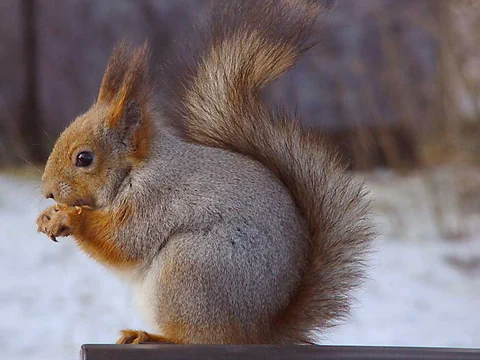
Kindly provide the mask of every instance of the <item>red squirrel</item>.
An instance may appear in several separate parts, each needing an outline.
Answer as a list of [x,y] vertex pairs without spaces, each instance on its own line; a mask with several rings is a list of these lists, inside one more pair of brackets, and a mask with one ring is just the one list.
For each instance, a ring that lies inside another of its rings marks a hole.
[[318,18],[328,12],[325,2],[309,0],[217,0],[214,6],[211,21],[201,29],[196,50],[178,57],[163,101],[154,99],[155,87],[149,69],[149,51],[147,43],[135,49],[123,42],[116,46],[107,66],[96,101],[88,111],[73,121],[59,137],[46,164],[41,187],[42,194],[58,203],[43,211],[37,219],[38,230],[51,237],[72,236],[84,252],[132,284],[137,304],[153,332],[123,330],[118,343],[164,342],[179,344],[302,344],[314,342],[316,333],[332,326],[349,314],[352,292],[363,280],[365,258],[373,238],[369,206],[364,186],[353,179],[334,147],[327,143],[319,130],[301,128],[297,117],[284,110],[270,109],[261,99],[260,90],[291,68],[311,46],[310,41]]

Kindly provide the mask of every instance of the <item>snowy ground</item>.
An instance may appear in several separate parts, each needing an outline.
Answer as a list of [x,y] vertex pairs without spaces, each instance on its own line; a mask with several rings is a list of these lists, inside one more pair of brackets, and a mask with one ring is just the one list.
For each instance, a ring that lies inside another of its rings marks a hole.
[[[452,177],[432,175],[436,188],[417,175],[403,178],[387,174],[366,180],[374,188],[377,219],[382,235],[378,240],[371,261],[370,279],[359,294],[352,320],[324,337],[323,343],[344,344],[480,347],[480,231],[478,217],[480,207],[468,193],[479,195],[479,188],[463,184],[462,189],[469,189],[462,204],[452,204],[447,195],[451,188]],[[40,198],[37,178],[0,174],[0,268],[3,285],[0,289],[0,348],[4,359],[47,359],[52,360],[76,359],[81,343],[113,342],[120,328],[141,327],[142,323],[131,303],[128,288],[114,277],[77,250],[70,239],[63,239],[57,244],[36,233],[35,217],[48,203]],[[445,232],[455,239],[441,240],[431,210],[433,203],[448,215],[443,222],[449,226]],[[468,216],[459,211],[463,206],[469,210]]]

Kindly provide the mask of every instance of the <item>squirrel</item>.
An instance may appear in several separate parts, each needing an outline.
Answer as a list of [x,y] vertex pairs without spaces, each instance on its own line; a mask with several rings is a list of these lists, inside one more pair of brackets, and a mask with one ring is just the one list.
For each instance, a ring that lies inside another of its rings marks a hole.
[[[353,291],[364,280],[365,262],[373,237],[367,190],[347,170],[346,163],[318,130],[300,127],[298,118],[285,110],[268,108],[262,100],[260,92],[268,84],[291,68],[312,45],[316,22],[330,11],[329,2],[308,0],[216,0],[211,20],[196,33],[200,35],[188,52],[163,65],[164,78],[156,82],[150,72],[150,54],[148,42],[135,48],[124,40],[114,47],[94,103],[88,111],[78,117],[61,133],[46,163],[41,186],[42,195],[58,203],[42,211],[37,220],[38,230],[53,239],[71,235],[84,252],[131,284],[135,302],[153,333],[137,330],[123,330],[117,344],[152,342],[185,344],[314,344],[319,331],[327,330],[349,315]],[[154,96],[161,80],[165,80],[163,99]]]

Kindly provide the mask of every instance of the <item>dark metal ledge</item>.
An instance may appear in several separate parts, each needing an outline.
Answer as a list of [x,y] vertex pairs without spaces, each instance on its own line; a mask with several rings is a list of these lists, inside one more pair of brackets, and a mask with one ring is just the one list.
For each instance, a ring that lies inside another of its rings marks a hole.
[[474,360],[480,360],[480,349],[447,348],[395,347],[328,346],[276,346],[256,345],[252,346],[198,345],[179,345],[143,344],[141,345],[83,345],[81,349],[81,359],[86,360],[197,360],[272,360],[276,359],[283,360],[291,359],[296,360],[409,360]]

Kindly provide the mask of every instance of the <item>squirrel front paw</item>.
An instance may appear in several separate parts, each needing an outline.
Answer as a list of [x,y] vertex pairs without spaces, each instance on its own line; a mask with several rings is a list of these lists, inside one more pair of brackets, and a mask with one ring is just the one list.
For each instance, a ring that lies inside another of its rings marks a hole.
[[71,207],[64,205],[58,205],[58,204],[45,209],[39,216],[36,222],[38,227],[37,231],[45,234],[53,241],[57,242],[56,237],[71,235],[73,222],[72,217],[81,214],[81,208],[77,207]]

